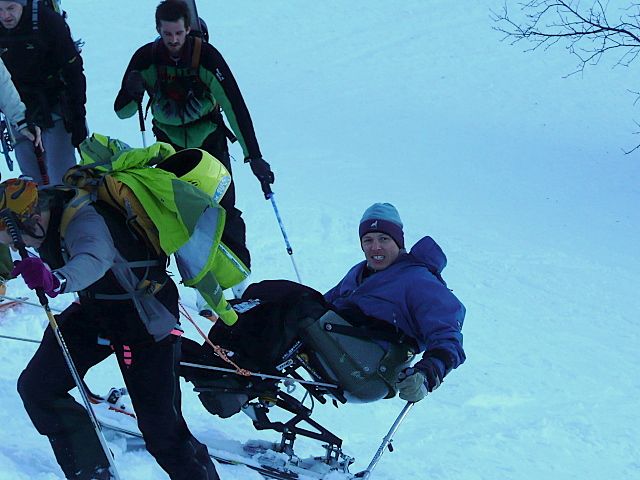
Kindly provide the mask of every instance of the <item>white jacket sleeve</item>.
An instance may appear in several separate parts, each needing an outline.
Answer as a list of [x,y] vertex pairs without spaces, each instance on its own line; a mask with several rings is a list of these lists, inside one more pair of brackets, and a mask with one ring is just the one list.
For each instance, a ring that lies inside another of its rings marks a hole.
[[27,126],[25,118],[26,112],[26,108],[20,98],[19,94],[12,81],[10,73],[0,58],[0,109],[5,115],[9,121],[18,131]]

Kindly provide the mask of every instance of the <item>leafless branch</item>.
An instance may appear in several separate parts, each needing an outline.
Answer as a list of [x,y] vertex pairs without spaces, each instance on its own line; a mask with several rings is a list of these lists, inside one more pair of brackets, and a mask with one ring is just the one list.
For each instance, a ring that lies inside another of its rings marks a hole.
[[[610,0],[531,0],[518,4],[515,15],[512,15],[506,1],[500,13],[492,12],[492,18],[497,24],[494,29],[504,34],[503,40],[509,40],[513,44],[522,41],[532,44],[530,50],[542,49],[546,50],[556,45],[564,45],[567,50],[579,60],[576,70],[565,76],[584,72],[586,65],[597,65],[605,55],[617,55],[613,66],[629,66],[640,54],[640,2],[631,2],[627,8],[619,8],[616,13],[611,13]],[[627,155],[639,149],[640,144],[629,151],[624,151]],[[640,92],[633,92],[636,96],[636,103],[640,98]]]
[[618,53],[617,65],[628,66],[640,53],[640,3],[632,3],[627,9],[620,9],[620,13],[615,16],[616,22],[612,21],[613,15],[607,11],[610,3],[599,0],[593,0],[590,7],[582,8],[580,0],[534,0],[519,4],[519,14],[524,15],[520,21],[511,15],[506,2],[499,14],[492,11],[492,18],[498,25],[493,28],[505,35],[503,40],[509,39],[513,44],[523,40],[532,43],[531,51],[541,48],[547,49],[560,43],[579,59],[577,69],[568,75],[584,71],[585,66],[598,64],[604,55],[610,53]]

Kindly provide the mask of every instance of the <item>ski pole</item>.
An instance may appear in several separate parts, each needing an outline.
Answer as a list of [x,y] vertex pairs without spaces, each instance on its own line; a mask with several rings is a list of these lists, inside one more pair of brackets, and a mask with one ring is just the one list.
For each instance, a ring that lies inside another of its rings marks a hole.
[[146,136],[145,134],[146,130],[144,118],[142,105],[142,101],[138,101],[140,102],[137,102],[139,120],[143,146],[145,149],[147,146]]
[[286,247],[287,252],[290,256],[299,283],[302,284],[302,282],[295,260],[293,255],[293,251],[288,239],[277,205],[274,197],[275,193],[270,193],[265,196],[270,199],[272,205],[284,239]]
[[[90,402],[88,395],[84,387],[83,381],[78,372],[63,337],[58,324],[51,310],[43,288],[38,286],[35,290],[41,305],[45,311],[56,339],[61,349],[66,362],[78,390],[79,391],[93,427],[108,461],[115,480],[121,480],[116,468],[113,456],[108,446]],[[28,255],[26,247],[16,226],[13,212],[7,208],[0,211],[0,216],[4,219],[7,225],[8,231],[12,238],[14,246],[18,251],[22,259],[26,259]]]
[[42,343],[38,340],[25,338],[10,336],[4,335],[0,335],[0,338],[5,339],[15,340],[25,342],[34,343],[38,343],[36,344]]
[[382,443],[376,453],[366,470],[355,475],[366,480],[370,477],[372,471],[376,466],[386,447],[388,446],[390,451],[392,451],[392,445],[391,447],[392,438],[409,411],[413,406],[415,402],[407,402],[395,421],[388,433],[384,438]]
[[[265,374],[258,372],[251,372],[251,376],[258,377],[264,379],[271,379],[280,380],[285,382],[289,382],[334,388],[337,388],[337,385],[326,383],[302,380],[291,377],[287,377],[274,375]],[[204,365],[185,362],[180,362],[181,366],[204,369],[217,371],[231,373],[238,373],[234,369]]]

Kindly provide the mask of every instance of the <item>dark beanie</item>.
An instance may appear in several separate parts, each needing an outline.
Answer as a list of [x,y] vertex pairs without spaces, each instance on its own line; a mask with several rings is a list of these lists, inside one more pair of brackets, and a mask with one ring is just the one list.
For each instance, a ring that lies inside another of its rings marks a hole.
[[22,5],[25,6],[27,5],[27,0],[11,0],[9,1],[13,1]]
[[372,232],[379,232],[387,234],[393,239],[400,249],[404,249],[404,241],[403,224],[395,207],[388,203],[376,203],[366,210],[360,222],[359,231],[360,240],[366,234]]

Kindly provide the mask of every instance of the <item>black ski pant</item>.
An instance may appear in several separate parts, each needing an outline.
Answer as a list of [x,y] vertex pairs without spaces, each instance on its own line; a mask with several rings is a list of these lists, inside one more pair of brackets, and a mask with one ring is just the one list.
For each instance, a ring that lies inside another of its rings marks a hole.
[[[208,454],[207,447],[194,438],[187,427],[181,412],[181,395],[179,382],[180,338],[172,335],[160,342],[137,347],[130,345],[131,359],[125,362],[124,347],[97,345],[98,331],[79,304],[73,304],[57,317],[59,326],[79,375],[83,377],[90,368],[115,353],[148,450],[173,480],[220,480]],[[38,349],[18,380],[18,389],[26,410],[39,433],[48,436],[57,460],[68,479],[79,480],[91,479],[95,469],[109,467],[108,462],[86,410],[68,392],[76,386],[52,329],[49,325]]]
[[[250,253],[246,246],[246,226],[242,217],[242,212],[235,207],[236,198],[234,181],[232,180],[225,194],[220,201],[220,205],[226,210],[226,219],[222,237],[222,241],[243,263],[249,270],[251,267],[251,262]],[[208,152],[221,162],[225,167],[233,178],[230,156],[228,148],[227,139],[223,128],[218,128],[208,136],[199,148]],[[153,131],[158,141],[169,143],[178,151],[185,148],[172,142],[168,136],[161,130],[154,125]]]

